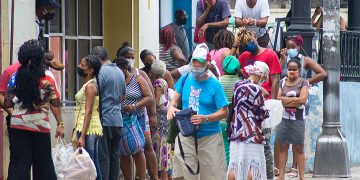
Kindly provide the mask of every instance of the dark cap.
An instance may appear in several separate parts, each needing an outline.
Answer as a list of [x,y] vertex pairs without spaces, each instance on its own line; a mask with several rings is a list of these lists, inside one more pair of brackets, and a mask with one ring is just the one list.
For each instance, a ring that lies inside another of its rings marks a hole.
[[54,8],[59,8],[61,7],[61,3],[60,5],[56,0],[36,0],[36,8],[37,8],[41,6],[50,6]]

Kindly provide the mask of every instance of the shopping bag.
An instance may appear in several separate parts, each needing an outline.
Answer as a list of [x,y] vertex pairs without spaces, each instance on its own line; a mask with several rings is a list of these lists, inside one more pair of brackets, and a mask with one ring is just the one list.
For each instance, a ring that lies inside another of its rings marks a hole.
[[269,110],[270,117],[266,119],[263,123],[263,127],[266,128],[272,128],[272,129],[280,123],[282,118],[283,110],[283,106],[281,101],[279,100],[271,99],[264,101],[265,107],[265,109]]
[[63,171],[67,162],[73,153],[74,151],[73,147],[71,143],[67,144],[66,143],[64,139],[58,136],[57,143],[53,149],[52,147],[52,157],[57,177],[58,180],[62,180],[64,179],[64,175]]
[[90,156],[86,150],[84,148],[80,147],[73,153],[66,165],[63,172],[64,172],[64,180],[95,180],[97,176],[96,169],[94,164]]
[[121,131],[120,149],[120,154],[123,155],[132,155],[137,153],[138,152],[143,150],[145,145],[145,141],[144,134],[142,131],[140,126],[137,120],[137,116],[133,114],[131,114],[123,113],[123,127]]

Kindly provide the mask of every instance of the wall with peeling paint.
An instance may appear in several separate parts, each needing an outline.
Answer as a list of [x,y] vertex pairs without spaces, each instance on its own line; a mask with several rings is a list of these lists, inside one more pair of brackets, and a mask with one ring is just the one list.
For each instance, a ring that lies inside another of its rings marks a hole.
[[[356,166],[360,166],[360,140],[358,139],[360,136],[360,94],[359,96],[360,83],[356,82],[340,82],[340,119],[342,127],[341,130],[345,134],[348,145],[349,156],[350,162],[352,167]],[[309,115],[306,120],[305,143],[306,172],[312,172],[313,170],[315,153],[316,147],[316,140],[320,133],[323,119],[323,84],[319,83],[318,85],[310,88],[309,93],[309,105],[310,103]],[[292,159],[292,152],[289,152],[289,157],[287,167],[291,167]],[[272,135],[272,144],[274,143],[274,132]]]

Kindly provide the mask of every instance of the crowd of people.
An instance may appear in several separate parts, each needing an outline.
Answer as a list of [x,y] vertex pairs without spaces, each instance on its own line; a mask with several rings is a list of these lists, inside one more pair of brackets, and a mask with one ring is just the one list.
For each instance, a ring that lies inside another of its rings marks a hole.
[[[137,55],[128,43],[124,43],[118,50],[115,58],[111,60],[106,49],[100,46],[94,47],[89,54],[81,59],[76,72],[85,82],[76,94],[75,125],[72,139],[78,147],[83,147],[88,152],[96,167],[97,179],[116,180],[120,178],[120,171],[126,180],[132,180],[135,173],[137,179],[146,180],[148,174],[152,180],[183,179],[230,179],[273,179],[275,175],[281,180],[285,179],[286,163],[290,144],[294,153],[293,164],[289,175],[304,179],[305,158],[304,154],[305,120],[309,107],[307,103],[310,86],[324,80],[327,75],[325,70],[314,60],[300,53],[304,41],[300,35],[286,36],[286,46],[279,54],[268,48],[269,36],[265,28],[270,14],[268,2],[264,0],[237,0],[235,8],[236,25],[241,28],[236,34],[226,29],[230,15],[229,8],[225,0],[200,0],[197,4],[196,19],[198,43],[192,53],[183,26],[187,20],[186,12],[180,9],[175,12],[176,21],[162,28],[159,37],[159,57],[146,48]],[[8,114],[6,119],[10,143],[10,151],[9,180],[30,179],[30,168],[34,179],[57,179],[51,155],[49,112],[51,111],[57,122],[56,137],[64,137],[64,125],[61,115],[60,94],[53,76],[47,68],[55,66],[46,60],[46,51],[40,39],[26,41],[18,51],[18,62],[4,71],[0,78],[0,105]],[[271,115],[264,105],[267,99],[279,99],[284,107],[281,123],[275,129],[274,157],[270,147],[270,137],[273,129],[263,127],[263,121]],[[195,131],[189,135],[184,133],[179,123],[171,123],[178,120],[176,115],[190,108],[192,113],[187,120],[194,126]],[[140,69],[134,66],[136,57],[140,57],[144,67]],[[135,163],[136,171],[132,168]]]

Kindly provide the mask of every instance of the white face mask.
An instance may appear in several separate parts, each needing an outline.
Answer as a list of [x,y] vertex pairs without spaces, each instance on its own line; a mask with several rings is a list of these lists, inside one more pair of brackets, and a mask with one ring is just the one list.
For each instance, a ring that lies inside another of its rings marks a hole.
[[195,77],[197,78],[201,77],[206,74],[207,70],[207,66],[200,68],[194,68],[193,65],[191,71],[193,72]]
[[128,60],[130,63],[130,67],[133,68],[134,66],[135,60],[131,59],[128,59]]

